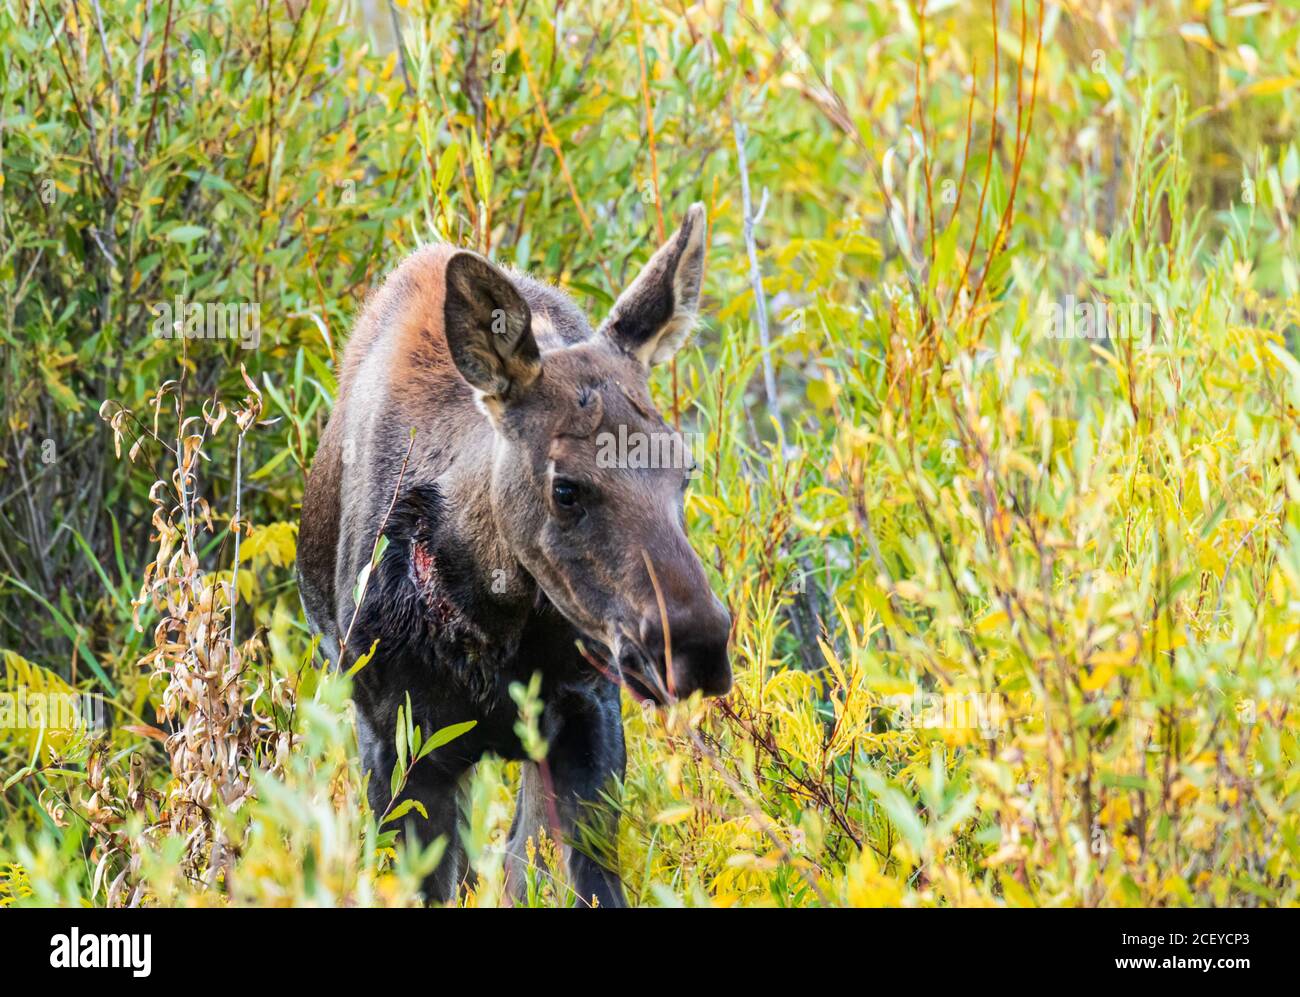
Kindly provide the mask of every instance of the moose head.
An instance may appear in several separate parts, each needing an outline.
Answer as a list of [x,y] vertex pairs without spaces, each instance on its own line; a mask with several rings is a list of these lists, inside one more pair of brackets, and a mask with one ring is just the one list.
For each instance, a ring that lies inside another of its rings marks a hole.
[[584,635],[609,649],[622,675],[635,690],[664,702],[699,690],[708,695],[724,695],[732,685],[727,646],[731,619],[709,587],[704,570],[685,533],[684,498],[695,467],[684,440],[654,408],[647,385],[651,367],[672,357],[688,336],[697,315],[705,253],[706,219],[702,204],[691,206],[682,225],[623,292],[598,331],[543,352],[536,336],[549,318],[534,315],[510,275],[474,253],[458,252],[447,261],[444,327],[451,357],[493,427],[490,500],[496,527],[514,557],[552,603]]

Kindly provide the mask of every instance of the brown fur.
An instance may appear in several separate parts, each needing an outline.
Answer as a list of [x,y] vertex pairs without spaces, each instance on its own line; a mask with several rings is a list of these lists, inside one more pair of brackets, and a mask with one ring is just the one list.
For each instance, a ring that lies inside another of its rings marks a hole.
[[[698,205],[618,301],[598,333],[562,291],[522,274],[504,272],[479,257],[441,245],[421,248],[396,269],[367,303],[344,354],[338,396],[305,489],[299,540],[299,578],[304,607],[327,658],[344,666],[377,640],[379,652],[356,680],[359,736],[376,812],[385,808],[395,710],[408,694],[425,733],[476,714],[482,727],[440,757],[411,788],[441,832],[455,836],[454,809],[447,806],[447,787],[485,750],[513,757],[519,750],[508,686],[540,672],[560,810],[571,818],[621,774],[623,753],[617,688],[576,651],[578,641],[610,658],[610,669],[642,693],[662,699],[699,689],[717,695],[731,684],[726,655],[729,621],[685,535],[681,500],[690,468],[608,464],[606,434],[675,434],[654,409],[647,386],[648,365],[669,356],[684,340],[694,319],[703,267],[704,214]],[[385,522],[390,543],[357,611],[352,594]],[[622,895],[607,861],[582,872],[606,903]],[[445,865],[437,891],[450,889]]]

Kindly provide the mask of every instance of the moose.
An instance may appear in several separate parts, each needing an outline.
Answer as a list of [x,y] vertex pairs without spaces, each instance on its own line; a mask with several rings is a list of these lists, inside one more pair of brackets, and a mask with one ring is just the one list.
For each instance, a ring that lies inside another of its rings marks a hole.
[[[522,889],[527,840],[544,827],[559,832],[571,887],[581,902],[607,907],[627,905],[616,856],[617,808],[607,805],[624,775],[626,758],[620,707],[621,688],[660,704],[699,693],[717,697],[730,691],[730,615],[713,592],[685,533],[684,494],[694,466],[626,466],[596,457],[600,441],[674,432],[650,401],[650,367],[672,357],[697,319],[706,243],[706,213],[698,202],[620,296],[595,332],[565,291],[464,250],[438,243],[419,248],[391,273],[362,310],[344,354],[335,404],[305,484],[299,538],[298,577],[305,613],[326,658],[346,669],[373,646],[375,654],[355,675],[354,696],[359,750],[374,813],[389,811],[398,709],[410,699],[412,719],[427,733],[473,719],[476,726],[414,764],[398,796],[420,803],[406,812],[404,830],[425,844],[441,836],[448,845],[424,888],[430,901],[454,899],[465,874],[465,853],[457,840],[457,784],[486,753],[525,762],[507,852],[507,885],[515,895]],[[527,760],[510,687],[540,677],[540,733],[548,746],[541,764]]]

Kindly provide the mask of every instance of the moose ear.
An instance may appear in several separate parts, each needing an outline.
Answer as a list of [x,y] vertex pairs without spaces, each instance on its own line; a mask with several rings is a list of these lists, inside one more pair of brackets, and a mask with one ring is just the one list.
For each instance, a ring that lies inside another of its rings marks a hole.
[[488,404],[505,402],[531,383],[540,371],[540,354],[531,327],[531,311],[509,277],[497,267],[473,252],[459,251],[446,264],[446,288],[444,308],[444,330],[451,357],[463,378],[481,393],[482,400]]
[[697,201],[688,210],[682,225],[672,238],[659,249],[628,288],[621,294],[600,330],[605,337],[622,350],[634,356],[647,367],[670,358],[685,341],[696,321],[704,264],[707,222],[703,205]]

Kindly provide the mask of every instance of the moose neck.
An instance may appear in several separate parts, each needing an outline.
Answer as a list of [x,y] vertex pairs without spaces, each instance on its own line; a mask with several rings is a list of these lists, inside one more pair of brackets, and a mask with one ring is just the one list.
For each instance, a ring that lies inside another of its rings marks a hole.
[[463,558],[466,570],[473,575],[473,585],[483,609],[499,625],[506,618],[515,617],[521,626],[536,597],[537,586],[515,557],[496,517],[492,500],[493,464],[497,458],[496,447],[487,447],[477,459],[462,461],[439,480],[444,512],[444,525],[440,545],[446,553],[458,552]]

